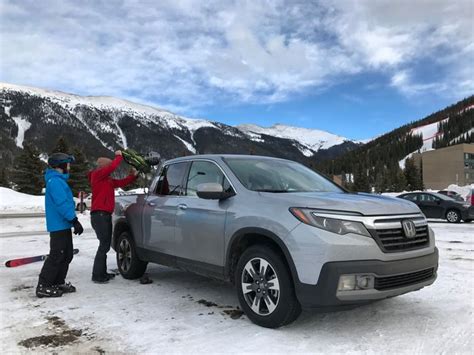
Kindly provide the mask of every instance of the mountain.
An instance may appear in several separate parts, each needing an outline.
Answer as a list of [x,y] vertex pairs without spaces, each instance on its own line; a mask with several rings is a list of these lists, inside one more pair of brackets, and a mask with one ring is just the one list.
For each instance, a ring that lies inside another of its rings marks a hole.
[[341,175],[351,181],[353,176],[368,179],[367,183],[378,191],[385,191],[385,189],[377,189],[377,185],[389,189],[394,186],[393,179],[397,179],[405,165],[406,159],[411,157],[413,153],[426,151],[460,143],[474,143],[474,95],[430,115],[420,120],[412,122],[376,138],[361,146],[337,157],[321,161],[315,167],[329,175]]
[[360,143],[324,131],[279,125],[268,128],[253,125],[231,126],[222,123],[201,119],[192,119],[176,115],[168,111],[111,97],[97,96],[80,96],[61,92],[2,83],[0,83],[0,162],[10,167],[14,158],[21,150],[25,142],[35,145],[45,155],[53,149],[58,138],[62,135],[71,146],[79,146],[90,160],[102,155],[111,155],[112,151],[124,147],[132,148],[142,152],[156,151],[166,158],[199,153],[231,153],[256,154],[282,157],[310,164],[323,159],[333,158],[358,146]]

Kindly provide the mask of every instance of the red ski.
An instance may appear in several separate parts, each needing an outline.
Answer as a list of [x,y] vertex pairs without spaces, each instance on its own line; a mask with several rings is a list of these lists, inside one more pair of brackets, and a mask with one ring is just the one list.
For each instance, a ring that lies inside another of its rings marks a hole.
[[[36,262],[45,260],[48,255],[47,254],[45,255],[41,255],[37,256],[20,258],[16,259],[9,260],[5,262],[5,266],[8,267],[15,267],[24,265]],[[72,254],[77,254],[79,251],[79,249],[74,249]]]

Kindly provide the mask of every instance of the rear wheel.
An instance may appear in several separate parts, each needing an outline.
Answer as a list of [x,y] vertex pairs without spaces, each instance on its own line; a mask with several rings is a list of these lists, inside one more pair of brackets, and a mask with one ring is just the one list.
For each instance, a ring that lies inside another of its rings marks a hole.
[[280,255],[270,247],[262,245],[257,245],[251,247],[245,251],[239,259],[234,277],[240,304],[245,313],[251,321],[258,325],[269,328],[276,328],[292,322],[301,314],[301,307],[296,297],[292,280],[287,266]]
[[137,255],[134,241],[129,231],[125,231],[120,234],[117,243],[116,254],[116,258],[119,271],[124,278],[129,279],[136,279],[141,277],[145,273],[147,266],[147,262],[140,260]]
[[459,223],[461,219],[461,216],[459,212],[455,210],[449,210],[448,212],[447,210],[446,217],[447,221],[451,223]]

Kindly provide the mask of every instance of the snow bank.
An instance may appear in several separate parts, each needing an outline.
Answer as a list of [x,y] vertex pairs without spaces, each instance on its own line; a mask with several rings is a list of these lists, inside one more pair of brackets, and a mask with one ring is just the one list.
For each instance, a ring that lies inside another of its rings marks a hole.
[[0,213],[3,212],[13,213],[14,212],[44,212],[44,196],[37,196],[21,193],[8,188],[0,187]]
[[459,194],[466,200],[466,198],[474,188],[474,184],[463,186],[459,186],[455,184],[450,184],[445,190],[453,191]]

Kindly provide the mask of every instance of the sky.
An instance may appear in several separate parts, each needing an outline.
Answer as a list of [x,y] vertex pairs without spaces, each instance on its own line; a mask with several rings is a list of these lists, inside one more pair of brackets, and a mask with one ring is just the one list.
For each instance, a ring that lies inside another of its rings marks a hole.
[[325,130],[353,139],[370,138],[432,113],[474,93],[474,1],[402,0],[350,0],[328,1],[292,0],[214,1],[162,0],[158,1],[80,0],[0,0],[0,82],[59,90],[82,95],[108,95],[163,108],[187,117],[204,118],[235,125],[247,123],[269,126],[277,123]]

